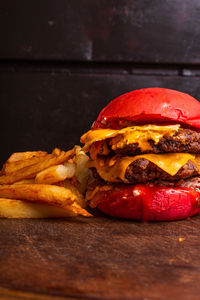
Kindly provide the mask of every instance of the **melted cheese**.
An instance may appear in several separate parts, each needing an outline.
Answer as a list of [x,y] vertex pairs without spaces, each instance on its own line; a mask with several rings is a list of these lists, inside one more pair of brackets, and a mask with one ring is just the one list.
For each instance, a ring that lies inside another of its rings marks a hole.
[[98,158],[94,161],[90,161],[89,167],[95,167],[101,178],[108,182],[118,182],[122,181],[128,183],[127,179],[125,177],[126,170],[129,165],[136,160],[140,158],[144,158],[148,160],[156,165],[164,171],[173,176],[189,161],[187,160],[192,160],[198,167],[200,170],[200,161],[199,157],[191,154],[185,153],[169,153],[165,154],[148,154],[140,155],[132,157],[128,156],[120,158],[116,156],[112,158]]
[[164,135],[171,136],[180,129],[180,125],[157,126],[155,125],[144,125],[142,126],[136,126],[128,127],[121,129],[117,130],[113,129],[105,129],[91,130],[84,134],[81,138],[81,142],[85,144],[84,149],[87,151],[92,144],[98,141],[101,141],[112,137],[111,143],[112,149],[115,150],[118,148],[123,148],[126,144],[138,143],[142,151],[152,150],[148,140],[153,140],[157,144]]

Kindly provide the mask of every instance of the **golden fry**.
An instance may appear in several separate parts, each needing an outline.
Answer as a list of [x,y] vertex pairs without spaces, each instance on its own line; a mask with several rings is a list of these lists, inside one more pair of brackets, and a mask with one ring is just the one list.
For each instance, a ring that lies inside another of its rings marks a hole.
[[67,208],[63,208],[47,205],[48,204],[34,203],[26,202],[21,200],[0,198],[0,218],[52,218],[71,217],[76,216],[79,214],[78,210],[72,209],[70,208],[72,207]]
[[29,201],[46,203],[50,205],[53,205],[63,207],[70,205],[74,202],[76,201],[76,196],[69,190],[62,187],[57,186],[53,185],[31,184],[13,184],[11,185],[1,185],[0,188],[0,198],[16,199]]
[[47,155],[47,152],[41,151],[32,151],[30,152],[21,152],[13,153],[9,158],[7,161],[9,163],[18,161],[32,158],[33,157],[39,157]]
[[42,161],[33,165],[22,168],[17,171],[10,174],[0,176],[0,184],[11,184],[20,180],[33,178],[35,177],[37,173],[54,165],[58,165],[66,161],[71,157],[72,157],[74,153],[74,148],[66,152],[62,151],[61,152],[58,156],[51,154],[45,156]]
[[35,179],[26,179],[19,181],[12,184],[18,184],[16,185],[21,184],[35,184]]
[[77,213],[77,215],[80,215],[88,217],[92,217],[92,213],[91,215],[88,211],[81,207],[75,202],[73,203],[72,204],[70,208],[74,213]]
[[11,162],[7,162],[3,165],[3,169],[2,169],[4,174],[10,174],[24,168],[25,167],[27,167],[43,161],[45,157],[49,156],[46,154],[47,155],[38,156],[34,156],[30,158],[24,159],[26,160],[22,160]]
[[89,159],[89,157],[82,151],[81,147],[77,147],[76,145],[76,152],[74,158],[76,166],[76,170],[75,175],[78,180],[80,184],[78,185],[77,186],[78,190],[83,194],[85,193],[88,179],[90,172],[88,168],[86,168],[86,165]]
[[52,153],[53,155],[58,156],[60,155],[61,151],[60,149],[56,148],[52,151]]
[[36,183],[47,184],[52,184],[56,183],[60,181],[64,181],[66,178],[70,178],[74,176],[75,172],[75,165],[71,163],[65,163],[65,165],[58,165],[50,167],[44,170],[37,174],[35,179]]
[[65,162],[64,165],[67,169],[67,177],[65,178],[72,178],[75,174],[76,170],[76,166],[75,163],[71,162],[70,163],[71,159],[67,162]]
[[86,207],[86,203],[84,198],[83,196],[73,184],[70,184],[72,183],[68,180],[64,180],[66,181],[59,182],[58,185],[70,190],[71,190],[71,192],[75,195],[78,202],[81,207]]

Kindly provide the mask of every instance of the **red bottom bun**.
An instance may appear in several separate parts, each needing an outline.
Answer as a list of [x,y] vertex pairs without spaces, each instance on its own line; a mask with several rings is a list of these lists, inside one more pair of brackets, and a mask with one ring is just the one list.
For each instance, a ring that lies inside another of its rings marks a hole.
[[95,196],[98,208],[104,213],[114,217],[147,221],[166,221],[184,219],[200,212],[200,194],[197,190],[186,188],[175,188],[160,186],[149,186],[142,184],[136,185],[113,185],[111,189],[97,192]]

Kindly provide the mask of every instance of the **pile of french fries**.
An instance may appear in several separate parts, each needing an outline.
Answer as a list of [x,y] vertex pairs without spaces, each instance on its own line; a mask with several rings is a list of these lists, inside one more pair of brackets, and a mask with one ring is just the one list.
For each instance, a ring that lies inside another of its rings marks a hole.
[[87,184],[88,170],[85,166],[88,160],[87,155],[83,152],[79,146],[75,146],[74,148],[66,152],[57,148],[50,154],[43,151],[38,151],[15,153],[11,155],[4,165],[0,173],[0,218],[48,218],[71,217],[79,215],[88,216],[92,216],[85,209],[86,204],[83,195]]

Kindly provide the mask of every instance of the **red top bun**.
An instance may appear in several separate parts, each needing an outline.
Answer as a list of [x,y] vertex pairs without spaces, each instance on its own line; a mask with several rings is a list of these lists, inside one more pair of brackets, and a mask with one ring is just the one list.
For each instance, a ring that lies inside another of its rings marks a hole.
[[129,92],[120,96],[109,103],[100,113],[92,128],[92,129],[103,128],[115,128],[119,126],[119,121],[122,120],[132,121],[137,124],[156,123],[177,123],[184,124],[188,126],[200,129],[200,103],[196,99],[189,95],[175,90],[160,88],[147,88]]

